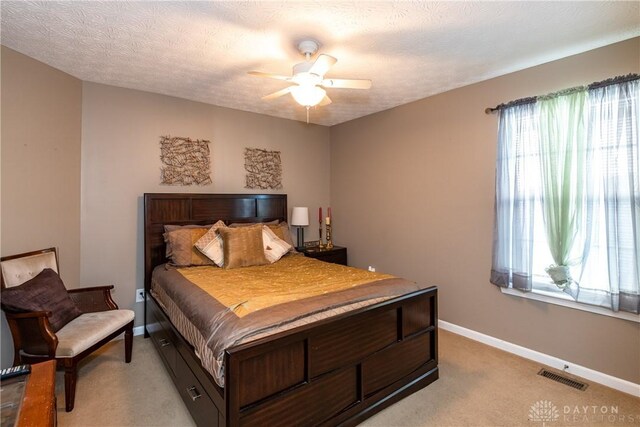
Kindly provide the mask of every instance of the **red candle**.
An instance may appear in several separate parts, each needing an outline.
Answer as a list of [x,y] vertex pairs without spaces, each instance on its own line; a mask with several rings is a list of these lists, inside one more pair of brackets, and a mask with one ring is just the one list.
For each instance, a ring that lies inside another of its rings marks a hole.
[[319,210],[319,223],[322,223],[322,207],[320,207]]
[[328,215],[331,219],[332,215],[331,212],[331,207],[328,207]]

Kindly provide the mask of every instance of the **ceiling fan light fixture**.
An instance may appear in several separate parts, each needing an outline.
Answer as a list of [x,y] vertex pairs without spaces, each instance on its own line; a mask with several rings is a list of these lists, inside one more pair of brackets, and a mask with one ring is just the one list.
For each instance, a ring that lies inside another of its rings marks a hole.
[[321,54],[312,62],[311,57],[316,54],[320,44],[315,40],[306,39],[298,42],[298,49],[305,57],[305,62],[294,65],[292,77],[257,71],[250,71],[249,74],[254,76],[287,81],[293,85],[262,97],[263,100],[271,100],[290,93],[298,104],[306,108],[307,122],[309,124],[309,111],[311,107],[326,106],[333,103],[323,88],[350,89],[369,89],[372,81],[363,79],[325,79],[325,75],[337,61],[335,57],[325,54]]
[[312,107],[318,105],[322,101],[326,94],[325,90],[317,86],[305,85],[299,85],[297,86],[292,86],[290,90],[292,95],[296,102],[305,107]]

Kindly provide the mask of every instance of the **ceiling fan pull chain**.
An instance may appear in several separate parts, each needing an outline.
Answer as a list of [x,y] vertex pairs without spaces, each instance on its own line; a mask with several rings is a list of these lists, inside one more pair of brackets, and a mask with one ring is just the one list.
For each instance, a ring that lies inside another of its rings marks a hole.
[[309,124],[309,111],[310,107],[308,106],[306,106],[306,123]]

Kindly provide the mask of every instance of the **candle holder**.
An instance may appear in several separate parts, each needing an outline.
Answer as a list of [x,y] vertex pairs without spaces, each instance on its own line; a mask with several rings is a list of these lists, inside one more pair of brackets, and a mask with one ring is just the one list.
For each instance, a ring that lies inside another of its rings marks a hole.
[[322,223],[320,223],[319,230],[319,243],[318,247],[320,250],[324,250],[325,249],[325,245],[323,244],[322,235]]
[[326,249],[329,250],[333,249],[334,246],[332,242],[332,225],[330,224],[326,224],[326,238],[327,240]]

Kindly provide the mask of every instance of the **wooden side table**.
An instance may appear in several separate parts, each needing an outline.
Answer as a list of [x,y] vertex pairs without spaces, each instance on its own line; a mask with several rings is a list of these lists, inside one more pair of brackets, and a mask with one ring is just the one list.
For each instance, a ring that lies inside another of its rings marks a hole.
[[[14,402],[14,404],[19,404],[20,408],[17,422],[14,426],[21,427],[51,427],[57,424],[56,400],[55,395],[55,382],[56,362],[53,360],[48,361],[31,365],[31,372],[26,379],[23,398],[21,402]],[[12,381],[21,380],[17,377],[14,379],[10,379],[3,383],[2,387],[9,387]]]
[[331,250],[326,250],[328,249],[320,250],[317,248],[305,248],[302,252],[305,256],[317,259],[326,262],[334,263],[343,265],[347,266],[347,248],[345,247],[334,246]]

